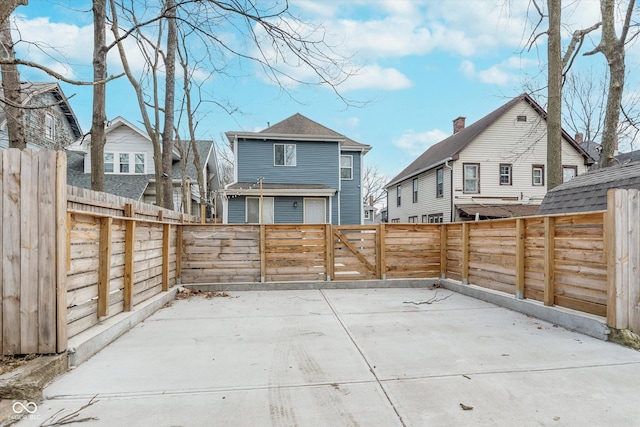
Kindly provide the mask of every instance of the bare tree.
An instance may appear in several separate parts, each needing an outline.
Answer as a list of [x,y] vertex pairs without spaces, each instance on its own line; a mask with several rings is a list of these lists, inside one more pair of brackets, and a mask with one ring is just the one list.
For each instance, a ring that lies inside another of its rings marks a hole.
[[607,102],[602,140],[602,149],[599,166],[603,167],[612,166],[614,158],[614,152],[618,142],[617,134],[621,109],[621,104],[625,82],[625,44],[638,36],[637,32],[630,36],[631,20],[635,6],[635,0],[629,0],[619,38],[616,32],[616,22],[615,18],[616,6],[615,0],[600,0],[602,19],[602,36],[600,42],[596,48],[588,54],[602,53],[607,61],[609,69],[609,82]]
[[165,0],[165,15],[167,19],[167,24],[166,57],[164,58],[165,78],[164,123],[164,127],[162,135],[162,156],[163,184],[162,188],[165,208],[173,209],[173,182],[172,175],[174,116],[175,94],[175,68],[177,44],[176,11],[175,0]]
[[564,117],[567,125],[574,133],[583,133],[585,141],[593,142],[598,141],[602,132],[604,111],[605,111],[607,84],[606,86],[607,75],[598,75],[592,68],[584,72],[580,72],[574,71],[568,75],[563,86],[563,95]]
[[218,170],[220,178],[220,183],[223,187],[228,184],[234,182],[234,154],[231,149],[229,145],[224,143],[216,143],[215,147],[219,164],[218,165]]
[[18,6],[23,5],[28,5],[28,0],[3,0],[0,4],[0,23],[2,23],[9,18],[9,17]]
[[[3,100],[3,106],[6,116],[10,148],[26,149],[26,141],[24,129],[21,92],[20,76],[16,63],[4,63],[0,66],[2,81],[2,88],[4,93]],[[9,60],[15,59],[14,45],[11,33],[11,29],[9,15],[13,9],[5,11],[4,9],[0,13],[0,57],[4,57]],[[10,3],[17,3],[14,8],[19,4],[27,4],[26,0],[24,2],[16,1]],[[2,8],[9,6],[3,4]]]
[[389,181],[389,177],[379,171],[376,166],[367,165],[364,170],[362,176],[362,185],[363,203],[369,203],[373,206],[377,205],[381,202],[386,200],[386,195],[385,184]]
[[549,15],[548,42],[548,87],[547,126],[547,189],[550,190],[561,184],[563,179],[562,172],[562,77],[563,71],[561,49],[561,0],[548,0]]
[[[92,126],[91,127],[91,150],[90,154],[91,162],[91,189],[97,191],[104,191],[104,148],[106,141],[105,131],[106,119],[106,83],[96,83],[93,87]],[[94,82],[100,82],[106,80],[107,76],[107,56],[108,50],[106,44],[106,19],[107,15],[106,0],[93,0],[94,36],[93,62]]]

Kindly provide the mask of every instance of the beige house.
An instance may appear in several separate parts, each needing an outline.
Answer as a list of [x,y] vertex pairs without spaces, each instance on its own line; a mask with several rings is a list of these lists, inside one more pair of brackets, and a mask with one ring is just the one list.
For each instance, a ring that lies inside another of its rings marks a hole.
[[[546,166],[546,112],[527,94],[522,94],[466,128],[465,117],[454,119],[454,131],[452,135],[428,149],[387,184],[388,222],[446,222],[531,215],[535,214],[547,191]],[[576,142],[573,138],[563,131],[562,154],[564,181],[586,172],[593,160]]]

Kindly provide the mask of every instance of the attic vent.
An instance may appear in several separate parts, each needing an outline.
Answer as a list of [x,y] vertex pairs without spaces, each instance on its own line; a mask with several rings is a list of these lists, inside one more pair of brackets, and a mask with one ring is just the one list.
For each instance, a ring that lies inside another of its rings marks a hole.
[[517,118],[517,122],[526,122],[527,120],[527,116],[525,115],[518,115]]

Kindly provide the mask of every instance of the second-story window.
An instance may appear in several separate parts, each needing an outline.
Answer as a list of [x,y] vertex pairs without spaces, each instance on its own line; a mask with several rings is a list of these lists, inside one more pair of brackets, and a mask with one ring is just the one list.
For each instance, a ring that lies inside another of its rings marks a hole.
[[120,154],[119,155],[119,170],[121,174],[127,174],[130,172],[129,163],[130,157],[128,153],[122,153]]
[[274,144],[274,166],[296,166],[296,144]]
[[349,155],[341,155],[340,160],[340,173],[341,179],[349,180],[353,179],[353,156]]
[[463,189],[464,193],[479,193],[479,172],[480,164],[463,164]]
[[135,154],[135,173],[138,174],[144,174],[145,172],[145,155],[143,154]]
[[113,173],[114,171],[114,154],[112,153],[104,153],[104,169],[105,173]]
[[532,168],[532,185],[535,186],[544,186],[544,165],[533,165]]
[[45,137],[48,139],[53,140],[55,137],[55,120],[53,114],[49,113],[45,113]]
[[401,185],[398,185],[397,188],[397,205],[398,207],[401,206]]
[[418,201],[418,179],[416,178],[414,179],[413,180],[413,203],[417,203]]
[[577,166],[571,166],[563,165],[563,182],[567,182],[574,178],[577,174]]
[[510,164],[500,164],[500,185],[512,185],[512,165]]
[[443,168],[441,168],[436,170],[436,197],[441,198],[439,197],[443,197],[443,172],[444,172]]
[[112,174],[146,174],[146,155],[143,153],[104,153],[104,163],[105,173]]

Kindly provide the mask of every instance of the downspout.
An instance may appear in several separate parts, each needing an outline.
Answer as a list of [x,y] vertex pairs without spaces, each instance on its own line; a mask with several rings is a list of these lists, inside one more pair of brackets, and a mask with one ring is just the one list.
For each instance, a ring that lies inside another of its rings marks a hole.
[[454,208],[453,189],[453,170],[452,166],[449,165],[449,160],[447,160],[444,167],[450,169],[450,222],[454,222]]

